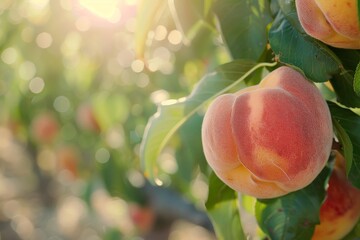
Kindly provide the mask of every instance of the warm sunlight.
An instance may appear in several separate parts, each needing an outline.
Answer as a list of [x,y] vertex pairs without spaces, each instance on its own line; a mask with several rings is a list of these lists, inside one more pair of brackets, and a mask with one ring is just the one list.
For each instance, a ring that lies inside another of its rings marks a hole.
[[124,1],[120,0],[79,0],[79,4],[85,9],[94,15],[98,17],[106,20],[112,23],[116,23],[119,22],[122,16],[122,7],[129,2],[133,3],[135,1],[126,1],[124,4]]

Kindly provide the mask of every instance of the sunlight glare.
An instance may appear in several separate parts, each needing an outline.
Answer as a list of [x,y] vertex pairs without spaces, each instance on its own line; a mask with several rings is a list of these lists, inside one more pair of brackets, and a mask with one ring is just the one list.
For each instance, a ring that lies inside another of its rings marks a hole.
[[93,14],[110,22],[114,23],[119,21],[121,17],[120,9],[119,8],[120,4],[120,0],[79,0],[80,5]]

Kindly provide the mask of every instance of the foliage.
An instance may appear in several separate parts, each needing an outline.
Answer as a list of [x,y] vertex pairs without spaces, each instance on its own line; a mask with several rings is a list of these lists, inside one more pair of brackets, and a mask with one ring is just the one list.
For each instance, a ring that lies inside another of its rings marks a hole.
[[[348,176],[353,185],[359,187],[359,174],[358,135],[358,111],[352,112],[350,108],[359,107],[359,71],[357,67],[359,62],[359,55],[358,50],[345,50],[332,48],[307,35],[302,28],[297,16],[294,0],[290,1],[281,0],[265,1],[237,1],[210,1],[211,7],[195,3],[191,5],[191,9],[196,9],[197,13],[208,13],[204,15],[198,14],[192,25],[201,38],[201,31],[196,27],[199,20],[206,23],[206,27],[212,27],[212,35],[215,39],[220,35],[222,40],[218,47],[226,49],[229,55],[227,60],[218,62],[219,66],[204,75],[192,89],[188,97],[166,102],[160,105],[157,112],[148,122],[142,143],[143,148],[141,154],[142,167],[149,179],[156,179],[160,172],[157,160],[162,150],[176,134],[176,130],[187,121],[189,116],[205,106],[212,98],[225,92],[234,91],[247,85],[256,84],[267,71],[271,71],[275,66],[270,63],[274,61],[296,68],[317,85],[327,100],[333,118],[335,133],[341,144],[340,148],[344,151]],[[256,205],[256,213],[258,224],[271,239],[309,239],[313,233],[315,225],[319,222],[319,210],[324,198],[327,180],[331,172],[331,168],[326,168],[311,185],[304,189],[277,199],[265,200],[259,199]],[[209,214],[214,224],[217,235],[220,239],[232,239],[237,233],[229,231],[229,223],[225,221],[237,221],[239,209],[235,204],[229,209],[236,195],[211,173],[208,178],[209,186],[209,193],[206,205]],[[243,69],[241,65],[237,67],[231,67],[242,61],[246,61],[252,59],[256,67],[266,67],[254,74],[253,69]],[[185,13],[174,8],[177,22],[176,27],[182,26]],[[225,77],[219,75],[219,70],[226,73],[225,69],[229,70]],[[217,57],[218,52],[209,49],[213,57]],[[230,74],[233,74],[233,84],[228,83]],[[190,29],[189,22],[186,22],[186,29]],[[235,238],[243,239],[243,235]],[[329,81],[332,87],[329,91]],[[208,17],[213,13],[213,18]],[[241,228],[240,222],[237,228]]]
[[256,203],[256,217],[261,227],[268,236],[272,239],[310,239],[314,231],[315,225],[320,223],[319,214],[319,210],[321,205],[325,198],[325,186],[327,185],[329,176],[331,171],[331,167],[325,167],[318,177],[309,185],[303,189],[297,191],[286,195],[282,197],[273,199],[259,199]]
[[240,217],[238,209],[238,197],[236,192],[235,192],[227,186],[223,184],[221,180],[212,172],[209,179],[209,194],[208,199],[206,203],[206,207],[213,221],[217,235],[218,239],[237,239],[241,240],[246,238],[242,229]]
[[[157,112],[149,121],[144,134],[145,135],[141,151],[142,159],[146,175],[150,180],[154,180],[154,179],[158,173],[156,161],[156,157],[174,132],[192,115],[204,104],[206,100],[213,98],[225,92],[239,82],[243,80],[259,68],[266,66],[272,66],[275,64],[268,64],[264,63],[253,66],[253,64],[245,61],[236,61],[219,67],[216,72],[210,73],[203,78],[194,89],[192,93],[187,98],[174,101],[163,102],[159,107]],[[227,69],[232,69],[233,71],[227,73]],[[231,78],[238,79],[234,83]]]
[[359,136],[360,135],[356,134],[360,126],[360,116],[348,109],[342,108],[334,103],[330,102],[329,104],[330,110],[332,114],[334,125],[339,137],[342,141],[346,158],[346,162],[347,172],[352,183],[356,187],[360,188],[359,181],[359,175],[358,173],[360,169],[360,160],[359,146],[360,142]]
[[[45,0],[2,0],[0,4],[0,133],[0,174],[1,184],[0,196],[2,223],[8,231],[1,229],[1,237],[9,239],[133,239],[137,237],[158,239],[160,233],[176,234],[189,232],[194,224],[202,229],[186,239],[244,239],[262,236],[274,239],[296,238],[309,239],[318,220],[318,212],[324,197],[327,180],[333,168],[327,166],[314,182],[304,189],[276,199],[256,199],[250,215],[257,223],[251,233],[246,230],[243,198],[219,179],[208,167],[202,150],[201,133],[202,120],[208,104],[217,96],[256,84],[269,72],[282,65],[289,65],[303,72],[321,91],[331,111],[338,148],[345,155],[348,178],[354,186],[360,188],[360,129],[360,89],[359,50],[334,49],[308,36],[300,25],[293,0],[173,0],[169,1],[117,0],[94,6],[96,1],[76,0],[49,1]],[[52,116],[57,126],[53,139],[43,141],[34,134],[34,119],[43,114]],[[360,238],[358,224],[346,239]],[[182,220],[192,224],[184,228]],[[133,209],[142,209],[143,215]],[[147,226],[142,225],[145,218],[148,222]]]

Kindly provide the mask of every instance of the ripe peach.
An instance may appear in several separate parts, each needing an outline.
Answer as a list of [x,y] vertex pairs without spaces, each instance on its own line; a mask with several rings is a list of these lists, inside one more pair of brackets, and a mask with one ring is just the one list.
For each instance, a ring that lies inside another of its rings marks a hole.
[[318,89],[301,74],[289,67],[280,67],[266,76],[258,85],[243,89],[233,94],[225,94],[215,99],[206,112],[202,128],[202,138],[204,153],[209,164],[222,181],[237,191],[259,198],[270,198],[277,197],[302,188],[311,183],[323,168],[330,154],[333,135],[330,113],[328,108]]
[[76,119],[78,126],[85,130],[93,131],[97,132],[101,129],[100,128],[98,121],[95,116],[92,106],[88,104],[81,104],[77,110],[77,114]]
[[39,115],[34,119],[33,119],[31,127],[32,134],[35,139],[41,142],[46,143],[52,142],[55,138],[59,131],[59,127],[58,122],[55,118],[54,116],[49,113],[43,113]]
[[330,240],[341,239],[350,232],[359,219],[360,217],[360,190],[351,185],[351,184],[347,179],[345,172],[345,161],[342,155],[336,151],[336,160],[334,169],[329,181],[329,186],[327,190],[327,196],[320,210],[320,224],[316,226],[314,234],[312,238],[313,240],[320,239],[325,239]]
[[358,21],[357,4],[357,0],[296,0],[296,6],[299,19],[302,26],[307,34],[331,46],[339,48],[360,49],[360,30]]

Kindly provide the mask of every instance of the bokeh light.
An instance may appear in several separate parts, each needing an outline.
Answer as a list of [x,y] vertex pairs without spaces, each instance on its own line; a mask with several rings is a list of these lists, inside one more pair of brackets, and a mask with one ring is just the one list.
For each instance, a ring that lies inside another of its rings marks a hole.
[[42,48],[49,48],[51,45],[53,41],[53,39],[50,33],[45,32],[41,32],[43,33],[38,34],[36,38],[36,42],[39,47]]
[[183,36],[181,32],[177,30],[173,30],[169,33],[168,38],[169,42],[174,45],[177,45],[181,43],[183,39]]
[[68,98],[64,96],[59,96],[54,100],[54,104],[53,104],[56,111],[61,112],[67,112],[70,108],[71,104]]
[[105,19],[109,21],[114,23],[119,21],[121,17],[120,11],[119,8],[120,1],[118,0],[107,0],[103,1],[95,0],[79,0],[80,5],[90,12],[97,16]]
[[95,159],[100,163],[107,163],[105,162],[109,161],[110,157],[110,153],[107,149],[103,148],[101,148],[97,150],[95,154]]
[[[185,174],[182,162],[194,161],[190,157],[176,148],[181,148],[180,137],[176,135],[159,159],[159,175],[152,187],[143,171],[140,158],[141,146],[147,122],[158,106],[189,93],[193,79],[206,71],[201,60],[190,66],[186,59],[195,52],[184,43],[184,33],[178,29],[166,4],[153,12],[151,19],[139,25],[140,5],[148,2],[137,0],[1,0],[0,5],[0,73],[0,217],[0,239],[29,240],[51,240],[72,239],[83,240],[142,239],[160,231],[157,221],[166,223],[167,232],[171,239],[181,239],[179,232],[189,227],[200,240],[202,228],[172,219],[171,211],[167,216],[161,215],[154,203],[158,202],[152,192],[165,191],[165,195],[180,189],[187,189],[189,199],[199,200],[199,211],[204,211],[203,205],[206,194],[206,182],[198,167],[188,168]],[[139,31],[143,31],[144,51],[141,55],[137,49]],[[211,240],[212,229],[208,229],[209,236]],[[189,174],[198,177],[190,180]]]
[[36,67],[34,63],[30,61],[24,61],[19,67],[19,76],[24,80],[29,80],[33,78],[35,76],[36,72]]
[[45,86],[45,83],[43,79],[39,77],[34,77],[36,78],[31,79],[29,83],[29,90],[34,93],[37,94],[42,92]]
[[15,63],[18,57],[18,53],[16,49],[12,47],[8,48],[7,48],[2,52],[1,57],[2,61],[7,64],[11,64]]

